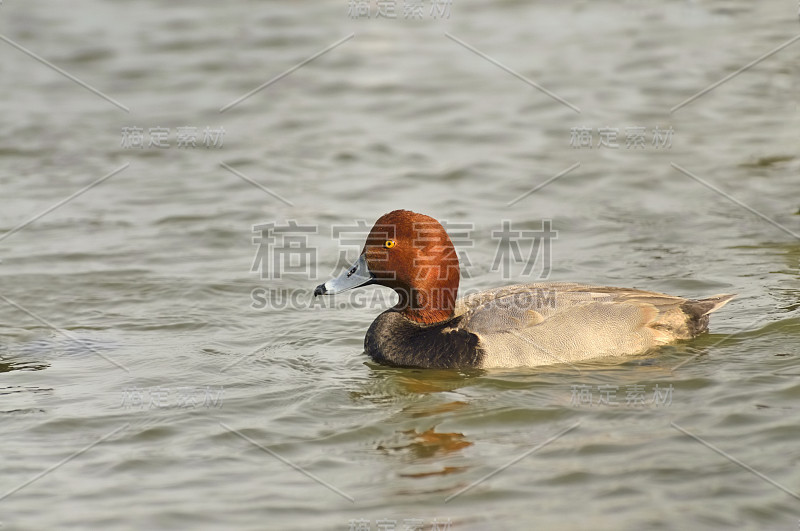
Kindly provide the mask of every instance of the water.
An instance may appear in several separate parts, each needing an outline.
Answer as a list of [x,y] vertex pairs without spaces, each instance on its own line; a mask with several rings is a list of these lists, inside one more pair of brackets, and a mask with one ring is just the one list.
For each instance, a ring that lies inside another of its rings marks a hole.
[[[704,528],[796,529],[800,518],[800,493],[798,239],[671,166],[672,162],[793,232],[800,232],[798,208],[800,69],[796,42],[677,110],[670,109],[799,33],[795,1],[455,2],[448,20],[404,20],[399,2],[396,19],[351,18],[347,2],[139,3],[83,0],[66,3],[4,2],[0,7],[0,33],[131,109],[125,111],[1,41],[0,230],[4,233],[127,163],[118,173],[0,242],[0,520],[4,529],[349,529],[351,524],[450,525],[452,529],[671,529]],[[690,296],[736,291],[740,296],[712,318],[712,334],[644,356],[530,370],[462,373],[385,368],[365,362],[362,335],[379,310],[367,304],[309,308],[312,288],[334,271],[341,248],[330,227],[375,219],[393,208],[408,208],[475,228],[460,247],[470,257],[463,291],[513,283],[490,269],[497,245],[490,235],[506,219],[527,230],[550,218],[557,232],[550,278],[643,288]],[[320,227],[308,240],[316,252],[313,278],[299,274],[263,280],[254,272],[253,224],[291,220]],[[296,305],[256,309],[250,292],[258,288],[297,292]],[[219,109],[350,34],[352,38],[222,113]],[[578,113],[461,45],[461,40],[578,108]],[[124,126],[144,128],[144,148],[122,147]],[[626,126],[647,129],[644,149],[626,149]],[[197,127],[197,148],[177,148],[177,127]],[[169,148],[148,147],[148,128],[169,128]],[[593,148],[570,146],[572,128],[591,128]],[[223,147],[203,147],[204,128],[225,129]],[[618,128],[618,148],[595,146],[604,127]],[[670,148],[651,145],[654,128],[674,129]],[[507,204],[578,162],[580,166],[512,205]],[[290,206],[225,168],[221,163],[266,187]]]

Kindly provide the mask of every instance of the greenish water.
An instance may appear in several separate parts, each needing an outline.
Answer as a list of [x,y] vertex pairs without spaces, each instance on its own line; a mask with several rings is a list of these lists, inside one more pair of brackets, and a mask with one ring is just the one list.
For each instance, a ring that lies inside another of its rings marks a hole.
[[[16,44],[0,41],[0,296],[0,521],[3,529],[349,529],[355,525],[464,529],[796,529],[800,520],[800,347],[800,194],[800,42],[795,42],[681,107],[682,102],[800,34],[796,1],[454,2],[445,21],[431,16],[428,1],[421,20],[383,17],[350,18],[347,1],[222,3],[112,2],[11,2],[0,3],[0,34]],[[527,280],[491,270],[502,220],[527,230],[553,220],[551,279],[633,287],[696,297],[731,291],[740,295],[712,318],[711,334],[643,356],[537,369],[465,373],[387,368],[368,363],[362,351],[364,332],[388,299],[380,288],[364,288],[364,298],[311,306],[312,289],[337,269],[341,246],[330,230],[375,218],[395,208],[408,208],[472,228],[458,246],[468,257],[463,292]],[[253,225],[293,221],[312,227],[308,271],[273,278],[251,271],[257,252]],[[292,303],[258,306],[251,293],[258,289],[293,295]],[[339,45],[233,106],[228,105],[333,44]],[[143,128],[144,147],[126,147],[122,128]],[[178,147],[178,127],[196,127],[196,147]],[[646,144],[626,149],[629,127],[645,127]],[[103,98],[30,56],[32,52],[113,100]],[[15,228],[94,182],[93,187],[10,235]],[[150,147],[151,128],[168,128],[167,148]],[[576,127],[590,130],[593,147],[570,144]],[[618,147],[598,146],[602,129],[618,131]],[[672,131],[670,147],[651,143],[656,128]],[[222,145],[205,145],[204,129],[224,131]],[[480,53],[525,77],[519,80]]]

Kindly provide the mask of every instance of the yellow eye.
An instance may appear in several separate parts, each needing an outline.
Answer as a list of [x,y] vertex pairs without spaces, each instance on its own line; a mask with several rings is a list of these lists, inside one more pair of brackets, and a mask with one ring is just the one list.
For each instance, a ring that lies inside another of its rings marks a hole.
[[390,249],[396,246],[396,242],[393,240],[387,240],[386,242],[385,240],[384,246],[386,249]]

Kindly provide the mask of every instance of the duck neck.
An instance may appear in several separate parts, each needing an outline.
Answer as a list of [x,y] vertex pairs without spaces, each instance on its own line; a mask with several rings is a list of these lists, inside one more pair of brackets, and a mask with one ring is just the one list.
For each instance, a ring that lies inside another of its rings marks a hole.
[[454,279],[438,280],[435,284],[424,282],[408,289],[395,289],[401,299],[397,307],[405,317],[415,322],[426,324],[431,324],[443,322],[453,318],[458,289],[458,274]]

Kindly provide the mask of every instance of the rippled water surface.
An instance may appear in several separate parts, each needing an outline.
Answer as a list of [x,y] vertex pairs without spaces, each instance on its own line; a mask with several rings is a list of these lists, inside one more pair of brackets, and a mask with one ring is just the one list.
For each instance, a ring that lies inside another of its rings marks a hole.
[[[796,1],[454,1],[445,20],[431,15],[428,1],[419,20],[404,17],[404,2],[396,2],[396,18],[349,17],[347,0],[314,2],[10,1],[0,3],[0,420],[0,520],[3,529],[447,529],[796,529],[800,520],[800,278],[800,42],[788,42],[800,32]],[[365,330],[383,306],[368,303],[384,288],[364,288],[363,298],[311,304],[312,288],[336,271],[343,248],[331,228],[374,219],[394,208],[408,208],[473,228],[461,242],[464,291],[516,282],[491,269],[502,219],[527,230],[550,218],[559,237],[553,242],[551,279],[645,288],[692,297],[735,291],[740,296],[713,317],[711,334],[643,356],[516,371],[420,371],[368,364],[362,348]],[[308,270],[276,278],[254,272],[254,224],[310,225]],[[295,295],[288,303],[256,304],[251,293],[258,289]],[[690,102],[685,100],[784,44],[778,51]],[[197,127],[196,147],[178,147],[178,127]],[[645,145],[626,149],[628,127],[645,127]],[[144,147],[125,146],[125,127],[144,129]],[[600,128],[618,129],[617,147],[598,145]],[[148,146],[156,127],[169,129],[166,148]],[[592,148],[572,141],[573,127],[591,130]],[[205,128],[224,131],[221,145],[203,146]],[[653,146],[654,129],[672,130],[671,146]]]

